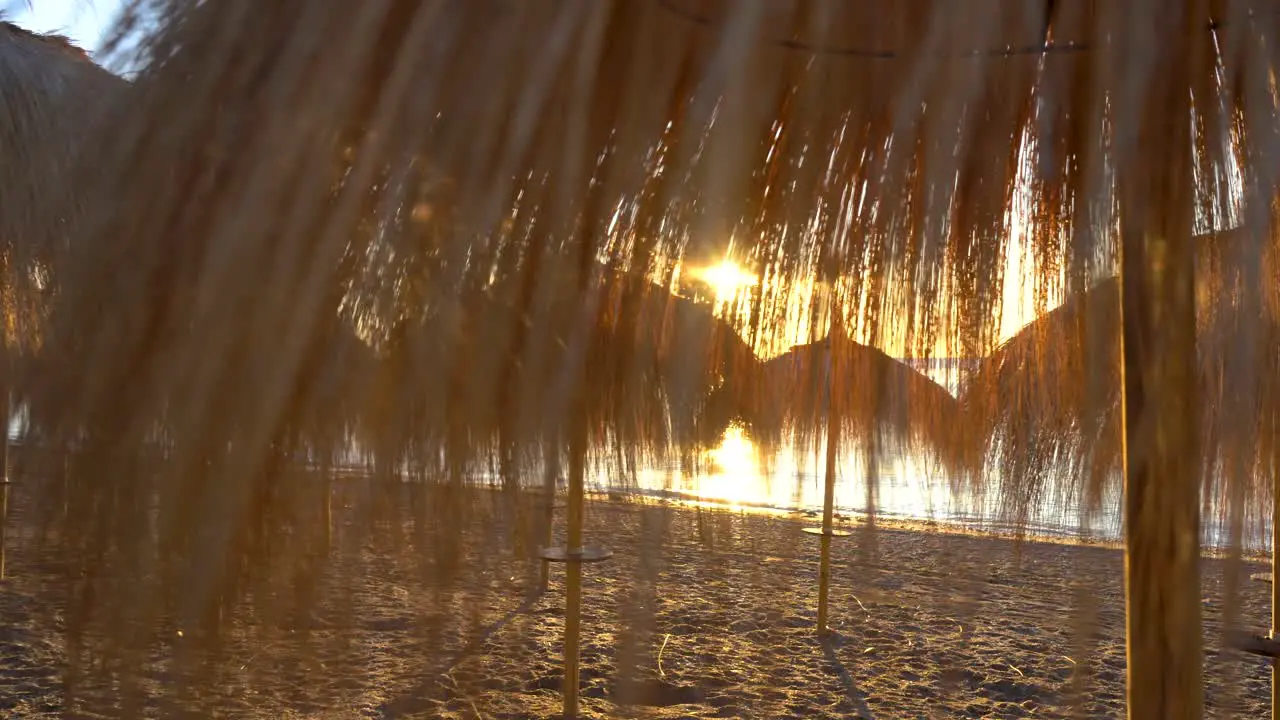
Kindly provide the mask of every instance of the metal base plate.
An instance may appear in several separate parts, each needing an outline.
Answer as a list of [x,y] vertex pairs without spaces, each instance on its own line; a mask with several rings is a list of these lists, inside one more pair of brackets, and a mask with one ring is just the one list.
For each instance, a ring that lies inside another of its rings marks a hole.
[[834,529],[828,532],[824,532],[823,528],[818,527],[816,528],[803,528],[802,532],[810,535],[821,536],[826,535],[832,537],[847,537],[851,535],[851,532],[842,530]]
[[1257,655],[1274,658],[1280,657],[1280,642],[1263,634],[1257,634],[1241,631],[1237,631],[1228,638],[1228,645],[1245,652]]
[[591,563],[606,561],[613,556],[612,551],[601,547],[588,546],[571,550],[563,547],[542,548],[538,554],[543,560],[551,562],[568,562]]
[[546,509],[550,505],[551,509],[556,510],[562,510],[567,507],[566,503],[558,498],[553,499],[549,504],[546,495],[541,493],[534,496],[532,506],[541,509]]

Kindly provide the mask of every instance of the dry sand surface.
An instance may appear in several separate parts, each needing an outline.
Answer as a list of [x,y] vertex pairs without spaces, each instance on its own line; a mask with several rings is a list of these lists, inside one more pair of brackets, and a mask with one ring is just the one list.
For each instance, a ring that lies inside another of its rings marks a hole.
[[[871,538],[856,534],[833,545],[832,641],[820,642],[814,635],[818,541],[799,532],[814,519],[595,500],[589,507],[588,537],[616,551],[613,560],[585,568],[582,667],[584,716],[667,718],[1035,718],[1123,716],[1123,608],[1120,552],[1102,547],[1012,541],[990,537],[882,527]],[[319,580],[293,589],[317,600],[309,611],[295,611],[287,598],[241,614],[221,651],[182,651],[194,636],[172,622],[156,635],[154,656],[141,686],[150,696],[140,714],[152,717],[304,718],[558,718],[564,570],[554,566],[548,592],[537,594],[537,564],[513,552],[496,502],[469,502],[469,532],[442,537],[429,527],[405,529],[401,537],[375,541],[362,532],[355,509],[370,500],[366,484],[351,480],[341,489],[344,520]],[[65,661],[60,634],[64,593],[49,559],[25,538],[20,511],[10,528],[9,577],[0,584],[0,714],[13,717],[120,716],[119,692],[111,677],[86,682],[74,708],[63,708],[59,682]],[[1267,717],[1271,668],[1263,659],[1220,649],[1224,561],[1205,560],[1206,688],[1210,717]],[[1247,578],[1261,567],[1245,564],[1239,591],[1243,627],[1263,628],[1270,586]],[[426,584],[449,569],[452,552],[431,552],[453,539],[467,559],[450,585]]]

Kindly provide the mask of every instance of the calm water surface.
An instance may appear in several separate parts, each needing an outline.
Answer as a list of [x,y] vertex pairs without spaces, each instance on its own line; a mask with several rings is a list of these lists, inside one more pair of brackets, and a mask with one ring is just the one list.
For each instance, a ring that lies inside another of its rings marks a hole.
[[[788,448],[770,455],[755,445],[742,427],[730,426],[718,446],[705,452],[698,473],[684,473],[677,467],[644,467],[635,474],[636,492],[712,502],[733,507],[752,507],[782,510],[822,511],[824,495],[825,442],[820,440],[816,447]],[[875,512],[886,518],[952,523],[976,529],[999,530],[1012,528],[1008,518],[1002,517],[998,476],[989,477],[986,494],[979,496],[965,488],[959,488],[928,458],[890,450],[881,452],[869,477],[866,459],[856,447],[839,458],[834,497],[835,512],[845,516],[865,516],[868,508],[867,485],[875,485]],[[1065,478],[1039,502],[1025,524],[1030,533],[1038,535],[1119,539],[1121,530],[1119,482],[1098,511],[1088,514]],[[1210,502],[1204,513],[1204,543],[1225,547],[1229,537],[1216,509]],[[955,394],[959,374],[953,362],[919,368]],[[1270,546],[1270,523],[1246,527],[1244,544],[1251,550],[1268,550]],[[601,469],[588,482],[596,490],[615,489],[617,475]],[[17,441],[25,432],[25,409],[20,409],[10,421],[10,437]],[[541,484],[539,478],[531,478],[531,485]]]
[[[638,492],[668,494],[734,506],[794,510],[820,511],[824,503],[825,443],[806,449],[791,448],[766,457],[740,426],[727,430],[719,446],[705,453],[702,472],[687,475],[675,467],[646,468],[637,474]],[[979,497],[966,488],[954,488],[949,477],[928,458],[900,452],[882,452],[869,478],[865,456],[853,447],[839,458],[834,497],[835,512],[850,516],[865,516],[868,508],[868,481],[876,487],[875,512],[883,517],[951,523],[984,530],[1012,529],[1010,518],[1002,517],[998,475],[989,476],[986,493]],[[1036,535],[1119,540],[1122,528],[1120,483],[1118,477],[1098,510],[1090,512],[1065,476],[1051,486],[1026,520],[1027,531]],[[1206,545],[1225,547],[1230,539],[1221,514],[1211,501],[1203,511],[1203,540]],[[959,372],[953,363],[920,368],[953,393],[957,393]],[[1269,550],[1270,526],[1256,523],[1245,529],[1244,544],[1250,550]]]

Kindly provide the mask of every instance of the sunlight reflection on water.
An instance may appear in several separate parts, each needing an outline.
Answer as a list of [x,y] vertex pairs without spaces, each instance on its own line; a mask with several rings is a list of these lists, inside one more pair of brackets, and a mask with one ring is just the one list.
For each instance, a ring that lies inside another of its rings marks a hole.
[[[701,473],[682,473],[678,467],[648,468],[636,474],[640,492],[668,493],[697,500],[721,503],[734,507],[760,507],[783,510],[820,510],[823,504],[825,441],[819,441],[816,447],[786,449],[766,457],[741,426],[729,426],[717,447],[706,452]],[[1001,529],[998,491],[979,497],[952,489],[950,478],[926,458],[882,448],[875,470],[877,491],[876,514],[892,518],[956,523],[975,528]],[[1067,493],[1054,500],[1045,500],[1027,521],[1028,529],[1037,534],[1118,538],[1120,529],[1118,512],[1102,513],[1085,522],[1078,502],[1073,502]],[[837,513],[858,516],[867,513],[867,470],[865,456],[855,447],[840,455],[834,504]],[[957,396],[961,377],[967,363],[957,358],[910,363]],[[989,482],[988,487],[997,488],[999,483]],[[1118,501],[1107,505],[1118,508]]]
[[[825,443],[806,451],[787,450],[767,458],[740,426],[730,426],[718,446],[706,452],[706,471],[698,474],[683,474],[671,468],[645,470],[639,473],[638,482],[641,490],[665,490],[704,500],[718,501],[737,506],[757,506],[786,509],[812,509],[821,507],[823,500],[823,477],[818,470],[825,455]],[[882,512],[907,517],[932,517],[941,512],[944,516],[954,514],[949,506],[939,507],[938,502],[949,503],[951,497],[944,478],[932,475],[908,457],[898,455],[879,463],[879,507]],[[865,460],[859,453],[851,452],[842,456],[835,496],[835,507],[862,512],[865,498]]]
[[[721,504],[731,508],[755,508],[785,511],[820,511],[823,503],[825,442],[801,452],[788,450],[766,458],[741,427],[732,426],[717,447],[707,451],[702,472],[682,473],[677,466],[641,469],[636,475],[637,492]],[[992,531],[1013,531],[1018,523],[1000,514],[999,482],[988,480],[988,493],[980,497],[952,487],[948,477],[928,461],[905,453],[882,452],[876,471],[877,487],[876,515],[887,518],[948,523],[972,529]],[[1086,514],[1072,483],[1063,477],[1056,488],[1050,488],[1022,525],[1030,535],[1119,541],[1122,527],[1120,481],[1104,496],[1101,510]],[[866,463],[863,454],[854,449],[839,458],[834,508],[838,515],[858,517],[866,515]],[[1230,535],[1223,515],[1211,501],[1202,519],[1202,540],[1206,546],[1227,547]],[[1269,521],[1254,523],[1245,529],[1243,541],[1245,550],[1261,551],[1270,549],[1270,526]]]
[[[788,449],[767,458],[741,426],[733,425],[726,431],[719,445],[706,452],[700,473],[682,473],[677,466],[639,470],[636,480],[641,492],[667,494],[734,507],[756,507],[781,510],[821,511],[823,501],[825,441],[804,450]],[[1012,530],[1014,521],[1000,516],[999,478],[992,472],[982,497],[954,489],[948,477],[927,459],[900,452],[882,451],[876,469],[877,490],[876,513],[889,518],[945,522],[983,530]],[[1032,535],[1119,540],[1122,528],[1119,479],[1102,499],[1101,509],[1088,514],[1073,482],[1062,476],[1023,521],[1026,530]],[[866,458],[854,447],[839,459],[834,503],[837,514],[856,516],[866,515]],[[944,361],[917,366],[954,395],[958,393],[961,361]],[[1222,515],[1212,503],[1202,522],[1204,543],[1213,546],[1226,546],[1229,535]],[[1258,550],[1270,548],[1270,524],[1245,529],[1245,547]]]

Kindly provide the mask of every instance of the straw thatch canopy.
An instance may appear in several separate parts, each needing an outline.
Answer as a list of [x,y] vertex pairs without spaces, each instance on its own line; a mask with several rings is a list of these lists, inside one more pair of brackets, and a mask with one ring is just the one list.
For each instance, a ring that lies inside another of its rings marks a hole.
[[[292,502],[268,460],[291,442],[323,380],[326,351],[348,327],[384,338],[387,355],[376,434],[392,450],[424,437],[412,454],[421,465],[483,463],[505,452],[492,435],[519,439],[573,422],[588,424],[596,452],[625,456],[615,437],[649,449],[669,443],[670,400],[714,375],[705,353],[669,350],[696,332],[646,337],[649,285],[692,258],[721,257],[728,247],[760,280],[736,329],[756,346],[782,340],[779,320],[815,281],[831,284],[853,339],[899,356],[984,356],[996,348],[1004,273],[1010,254],[1026,250],[1040,291],[1074,292],[1114,272],[1118,232],[1173,228],[1196,212],[1218,228],[1236,207],[1245,218],[1270,211],[1279,108],[1270,88],[1280,20],[1269,3],[918,1],[888,3],[683,0],[573,2],[164,0],[145,4],[157,21],[129,34],[141,69],[125,113],[92,134],[72,185],[87,200],[83,241],[68,257],[46,344],[57,365],[36,385],[50,425],[70,447],[84,438],[84,457],[51,507],[67,502],[62,541],[80,550],[82,577],[105,570],[141,578],[89,594],[70,626],[133,627],[161,604],[229,607],[246,594],[244,575],[271,584],[283,532],[274,521]],[[163,422],[180,449],[157,475],[140,475],[131,454]],[[169,566],[223,568],[189,597],[183,577],[144,573],[156,554],[174,554]],[[892,414],[908,404],[907,434],[940,395],[926,388],[877,405]],[[1184,128],[1189,96],[1193,131],[1185,143],[1154,147],[1153,125]],[[1246,237],[1245,260],[1271,242],[1266,218]],[[695,369],[655,383],[664,353]],[[413,510],[447,529],[454,505]],[[62,197],[38,197],[46,218],[63,211]],[[518,456],[515,468],[536,473],[536,460]]]
[[[0,144],[5,160],[0,175],[0,186],[5,190],[5,211],[0,219],[0,253],[5,351],[30,351],[39,345],[42,321],[55,281],[52,263],[75,234],[84,201],[70,175],[92,137],[94,126],[121,96],[125,82],[92,63],[85,54],[62,36],[34,34],[10,23],[0,22],[0,96],[6,109]],[[48,219],[39,210],[47,205],[58,210]],[[6,377],[14,368],[6,365]]]
[[[4,179],[12,209],[4,214],[3,235],[6,246],[41,249],[47,255],[49,246],[57,247],[66,242],[84,199],[74,194],[76,183],[69,182],[71,172],[92,137],[95,125],[122,94],[126,82],[104,70],[62,36],[34,34],[10,23],[0,23],[0,88],[7,110],[3,140],[7,159]],[[35,211],[46,203],[63,209],[55,227],[48,227]]]
[[[1120,284],[1113,276],[1068,297],[1062,305],[1036,319],[986,359],[963,383],[961,397],[966,425],[976,441],[987,448],[989,469],[1002,477],[999,487],[1006,511],[1015,513],[1048,502],[1097,508],[1117,490],[1121,463]],[[1198,280],[1199,391],[1205,495],[1224,513],[1239,501],[1254,521],[1266,506],[1275,451],[1274,416],[1280,325],[1280,297],[1274,251],[1245,266],[1249,243],[1245,228],[1197,238]]]
[[[963,460],[958,444],[961,440],[962,417],[957,399],[937,382],[902,361],[849,338],[838,326],[825,337],[763,362],[747,381],[753,385],[742,413],[755,435],[771,446],[777,446],[787,437],[803,448],[827,430],[833,399],[841,433],[866,448],[872,441],[933,455],[951,467]],[[833,342],[840,345],[833,353]]]
[[[110,280],[110,259],[85,255],[82,324],[68,334],[91,339],[103,293],[123,319],[156,315],[147,285],[168,299],[166,315],[209,329],[197,342],[166,319],[150,334],[141,322],[81,350],[105,358],[100,376],[131,375],[130,383],[103,382],[100,387],[210,387],[105,359],[143,353],[173,367],[197,367],[210,348],[268,343],[251,357],[276,356],[266,374],[291,375],[318,326],[336,314],[333,288],[379,245],[395,247],[393,264],[431,258],[425,304],[443,306],[459,288],[530,266],[549,249],[567,257],[610,258],[633,274],[722,248],[728,239],[762,280],[745,321],[749,335],[773,333],[772,319],[814,274],[854,280],[839,285],[855,340],[895,336],[894,353],[927,356],[946,344],[954,355],[983,355],[995,345],[1012,203],[1020,204],[1039,277],[1079,288],[1115,254],[1110,193],[1123,146],[1111,144],[1139,120],[1115,103],[1152,70],[1114,52],[1129,16],[1107,4],[903,3],[890,11],[833,3],[734,4],[673,1],[549,6],[390,3],[375,10],[323,3],[255,12],[248,30],[234,6],[169,3],[155,33],[138,44],[151,66],[139,75],[138,118],[164,118],[166,133],[149,133],[141,120],[114,140],[122,166],[139,178],[161,178],[170,195],[101,207],[104,232],[128,237],[128,254],[153,280]],[[1261,136],[1239,132],[1227,143],[1225,100],[1238,97],[1253,76],[1242,62],[1269,30],[1269,20],[1214,6],[1212,17],[1186,19],[1178,41],[1197,45],[1195,153],[1216,192],[1231,147],[1239,158]],[[453,214],[475,233],[447,233],[398,247],[402,211],[417,202],[418,185],[401,179],[424,170],[451,183]],[[317,59],[312,42],[332,43],[339,27],[365,27]],[[77,398],[101,405],[102,390],[86,386]],[[217,122],[188,108],[223,107]],[[145,336],[173,351],[140,350]],[[237,303],[212,301],[236,286]],[[474,236],[492,238],[480,253],[470,243]],[[242,321],[251,301],[254,328]]]
[[[596,442],[630,448],[635,454],[660,453],[671,444],[686,445],[707,439],[700,424],[710,392],[749,372],[757,360],[745,343],[708,303],[695,302],[647,279],[633,280],[602,265],[584,289],[561,279],[571,266],[562,258],[548,257],[529,288],[519,279],[461,293],[455,301],[434,310],[456,314],[448,324],[428,316],[402,330],[381,349],[377,391],[362,433],[371,446],[384,446],[382,453],[400,456],[413,443],[447,442],[449,433],[465,433],[468,443],[502,445],[510,452],[529,452],[563,433],[567,414],[566,370],[580,364],[589,393],[584,406]],[[440,367],[449,368],[444,375],[428,376]],[[534,302],[520,299],[527,292]]]

